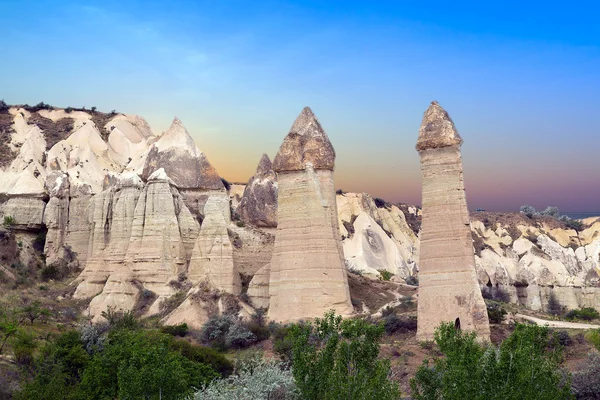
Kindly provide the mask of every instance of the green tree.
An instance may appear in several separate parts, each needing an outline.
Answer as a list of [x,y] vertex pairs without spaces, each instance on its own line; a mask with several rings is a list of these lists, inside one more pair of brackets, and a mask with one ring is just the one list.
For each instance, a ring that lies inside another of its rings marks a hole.
[[9,339],[18,333],[21,320],[18,314],[15,310],[0,306],[0,354],[2,354],[5,346]]
[[478,343],[475,333],[456,330],[453,324],[448,323],[440,326],[436,331],[435,340],[443,356],[436,358],[431,362],[426,360],[410,383],[413,398],[417,400],[433,400],[437,399],[452,400],[485,400],[489,399],[516,400],[540,399],[557,400],[573,398],[570,389],[570,378],[563,375],[558,367],[562,349],[555,337],[551,335],[547,327],[517,324],[514,332],[497,348],[491,345],[485,346]]
[[379,341],[385,332],[382,324],[374,325],[361,319],[342,321],[342,316],[336,316],[333,310],[326,313],[323,319],[316,319],[314,324],[299,324],[292,326],[290,333],[293,342],[292,353],[293,374],[302,398],[311,400],[344,399],[396,399],[400,396],[398,385],[389,379],[390,369],[389,360],[378,360],[379,350]]
[[172,340],[170,336],[155,331],[129,330],[122,329],[111,333],[103,351],[96,354],[84,374],[81,385],[81,390],[88,398],[103,399],[121,398],[126,399],[182,399],[192,395],[194,387],[201,387],[219,375],[214,370],[205,364],[195,363],[170,347]]

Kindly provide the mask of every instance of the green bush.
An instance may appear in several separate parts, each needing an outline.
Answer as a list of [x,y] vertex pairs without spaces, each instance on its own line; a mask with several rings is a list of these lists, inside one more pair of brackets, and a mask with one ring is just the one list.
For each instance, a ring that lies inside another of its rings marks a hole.
[[15,219],[11,216],[4,216],[3,225],[6,227],[10,227],[15,224]]
[[34,359],[33,354],[38,344],[35,341],[35,336],[30,332],[21,329],[15,337],[12,343],[13,351],[17,364],[21,366],[29,366],[33,364]]
[[585,335],[585,339],[591,344],[599,351],[600,351],[600,329],[589,330]]
[[389,281],[394,274],[386,270],[378,270],[378,271],[380,274],[381,279],[385,281]]
[[582,308],[574,310],[570,310],[565,316],[565,319],[570,320],[576,320],[574,319],[589,321],[600,318],[600,313],[596,309],[589,307],[585,307],[587,308]]
[[314,323],[292,325],[290,333],[293,341],[293,374],[302,398],[307,400],[328,399],[399,399],[399,389],[397,383],[389,380],[390,366],[389,360],[379,360],[379,342],[384,332],[383,324],[375,325],[360,319],[342,321],[342,316],[336,316],[334,311],[330,311],[321,319],[317,318]]
[[155,331],[118,329],[111,332],[104,350],[93,357],[84,372],[81,380],[80,389],[88,398],[107,399],[119,398],[124,399],[180,399],[193,394],[195,387],[201,387],[219,375],[208,365],[193,362],[171,347],[172,337]]
[[425,360],[410,383],[412,397],[416,400],[459,399],[500,399],[504,400],[571,399],[570,382],[569,378],[565,379],[558,366],[562,355],[562,348],[551,334],[548,328],[535,325],[516,324],[514,332],[497,348],[492,345],[485,346],[478,343],[475,333],[457,330],[453,323],[444,323],[436,330],[435,340],[443,356],[430,360]]
[[499,324],[504,321],[505,317],[507,313],[505,309],[501,306],[497,304],[491,304],[487,306],[488,318],[490,323]]
[[208,365],[212,367],[216,371],[223,376],[229,376],[233,371],[234,367],[231,361],[214,349],[202,346],[194,345],[186,341],[173,338],[169,346],[180,353],[186,358],[192,361]]
[[189,329],[187,323],[181,323],[183,324],[173,325],[169,325],[161,327],[160,330],[162,332],[169,335],[174,336],[184,337],[189,331]]
[[293,343],[293,339],[290,333],[291,329],[291,325],[280,326],[282,325],[278,325],[271,328],[273,339],[273,349],[283,360],[287,360],[291,359],[292,355]]

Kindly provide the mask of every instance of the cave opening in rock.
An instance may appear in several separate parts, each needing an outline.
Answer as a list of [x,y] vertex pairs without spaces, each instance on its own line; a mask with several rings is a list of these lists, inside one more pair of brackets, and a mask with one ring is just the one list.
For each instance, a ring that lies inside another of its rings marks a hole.
[[455,323],[455,328],[458,332],[459,331],[461,330],[460,319],[461,318],[456,318]]

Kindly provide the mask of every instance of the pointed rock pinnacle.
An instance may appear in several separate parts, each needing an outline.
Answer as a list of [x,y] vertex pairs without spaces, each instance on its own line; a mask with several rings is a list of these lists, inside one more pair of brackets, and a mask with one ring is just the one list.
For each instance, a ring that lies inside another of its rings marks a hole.
[[422,121],[419,131],[419,137],[417,141],[416,149],[419,151],[427,149],[454,146],[460,146],[463,141],[448,113],[434,100],[425,112]]
[[266,153],[264,153],[261,158],[258,165],[256,172],[256,175],[267,174],[265,173],[273,172],[273,165],[270,159]]
[[284,140],[274,160],[273,165],[274,170],[278,172],[283,171],[291,171],[304,170],[307,163],[312,163],[314,169],[322,169],[333,170],[335,162],[335,152],[331,143],[328,137],[317,118],[309,107],[305,107],[294,122],[288,134]]

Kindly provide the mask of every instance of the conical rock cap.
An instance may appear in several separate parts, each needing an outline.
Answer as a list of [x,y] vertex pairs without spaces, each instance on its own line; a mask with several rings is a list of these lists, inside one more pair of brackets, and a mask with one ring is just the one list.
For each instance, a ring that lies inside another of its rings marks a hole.
[[320,169],[333,170],[335,162],[335,152],[329,139],[318,120],[309,107],[305,107],[295,121],[292,126],[289,133],[285,138],[273,162],[273,167],[276,172],[304,170],[307,163],[311,163],[314,169]]
[[463,141],[448,113],[434,100],[425,112],[423,118],[419,132],[419,137],[417,141],[416,149],[419,151],[427,149],[454,146],[460,146]]

